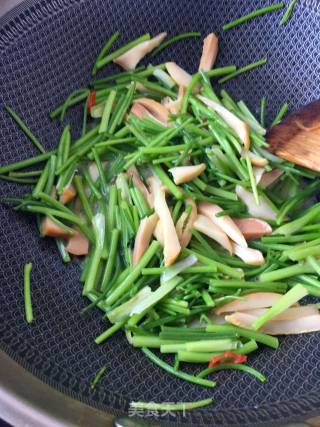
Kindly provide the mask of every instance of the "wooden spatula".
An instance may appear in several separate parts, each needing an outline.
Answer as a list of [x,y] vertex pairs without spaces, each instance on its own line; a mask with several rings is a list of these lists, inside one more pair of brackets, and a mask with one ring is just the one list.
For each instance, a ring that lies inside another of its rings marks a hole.
[[289,115],[279,124],[273,127],[267,134],[267,140],[269,144],[271,152],[284,159],[314,171],[320,172],[320,100],[309,104],[293,114]]

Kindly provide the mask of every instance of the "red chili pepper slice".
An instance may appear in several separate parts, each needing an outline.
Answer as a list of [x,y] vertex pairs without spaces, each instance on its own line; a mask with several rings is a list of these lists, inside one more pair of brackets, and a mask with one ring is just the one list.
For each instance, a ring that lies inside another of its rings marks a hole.
[[87,110],[90,114],[91,107],[93,107],[96,103],[96,91],[92,91],[94,92],[91,92],[88,98],[87,105]]
[[220,364],[227,363],[234,363],[238,364],[246,362],[247,358],[247,356],[238,354],[228,351],[227,351],[223,353],[212,358],[212,359],[209,363],[209,367],[212,367]]

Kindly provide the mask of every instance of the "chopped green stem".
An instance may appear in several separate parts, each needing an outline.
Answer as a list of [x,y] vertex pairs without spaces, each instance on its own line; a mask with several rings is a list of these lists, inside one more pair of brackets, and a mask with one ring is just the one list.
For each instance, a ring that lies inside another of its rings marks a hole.
[[288,267],[263,273],[258,277],[260,277],[260,281],[276,281],[303,274],[307,273],[311,273],[313,272],[313,268],[303,264],[295,264],[297,265],[292,265]]
[[[78,104],[85,100],[88,97],[89,91],[85,89],[82,89],[80,93],[79,91],[79,94],[70,98],[69,97],[68,108],[70,107]],[[52,119],[58,117],[64,111],[65,103],[64,101],[64,103],[56,107],[50,114],[50,116]]]
[[102,283],[101,288],[104,293],[110,286],[110,282],[114,267],[117,251],[118,244],[120,235],[120,231],[117,229],[113,229],[111,236],[110,247],[108,259],[106,265],[106,266],[102,280]]
[[253,322],[251,326],[255,330],[260,329],[264,324],[280,314],[289,307],[297,302],[308,294],[306,289],[302,284],[297,284],[284,295],[278,301],[274,303],[272,307],[270,308]]
[[79,198],[82,204],[84,211],[89,222],[93,221],[92,220],[93,214],[90,204],[83,186],[83,183],[82,176],[78,175],[76,175],[73,181],[75,185],[77,192]]
[[50,194],[53,188],[53,186],[55,178],[55,172],[57,159],[56,155],[52,155],[49,160],[48,163],[49,163],[48,172],[48,176],[47,181],[45,186],[44,191],[46,194]]
[[231,66],[227,66],[218,68],[214,68],[211,70],[204,72],[205,75],[209,78],[217,77],[235,72],[237,67],[234,65],[229,65]]
[[120,33],[119,32],[115,32],[110,36],[103,46],[98,55],[93,68],[92,73],[93,77],[96,74],[97,70],[97,63],[104,57],[107,52],[114,44],[118,39],[120,35]]
[[215,382],[207,380],[204,380],[188,374],[179,370],[174,370],[173,367],[157,357],[153,352],[146,348],[142,348],[143,353],[154,363],[158,366],[165,370],[167,372],[171,374],[187,381],[193,383],[203,386],[212,388],[216,386]]
[[320,273],[320,264],[318,260],[313,256],[308,256],[307,259],[307,261],[309,264],[314,270],[316,272],[319,277]]
[[105,341],[112,336],[112,335],[123,327],[127,320],[128,319],[123,320],[123,321],[116,323],[96,338],[95,341],[96,344],[100,344]]
[[161,44],[161,45],[154,50],[151,55],[152,57],[156,55],[161,51],[172,44],[180,40],[183,40],[187,38],[197,38],[201,37],[201,33],[199,32],[189,32],[185,33],[174,36],[171,38],[162,43]]
[[164,171],[161,166],[157,165],[153,165],[153,170],[162,182],[168,189],[173,195],[177,200],[183,199],[183,193],[181,189],[177,186],[173,182]]
[[209,398],[197,401],[190,402],[168,403],[142,402],[131,402],[129,407],[136,409],[143,409],[151,411],[151,410],[156,411],[164,411],[168,412],[173,411],[187,411],[209,405],[213,403],[213,398]]
[[283,9],[285,5],[284,5],[283,1],[279,3],[275,3],[269,6],[259,9],[253,11],[248,14],[243,16],[228,23],[223,26],[223,30],[228,30],[238,25],[242,24],[259,16],[261,16],[265,14],[278,11],[279,9]]
[[8,113],[21,129],[29,139],[38,149],[41,153],[45,153],[45,149],[44,148],[38,139],[30,130],[20,118],[13,110],[13,109],[8,106],[5,106],[5,109]]
[[224,83],[242,74],[252,70],[266,64],[267,62],[267,58],[264,58],[264,59],[254,62],[243,67],[234,72],[229,74],[218,81],[219,85],[220,84]]
[[279,111],[273,121],[271,125],[271,127],[273,127],[279,123],[285,115],[288,110],[288,103],[284,103],[281,107]]
[[283,15],[279,24],[280,26],[284,26],[287,24],[291,17],[294,9],[296,5],[298,0],[291,0],[287,9]]
[[22,178],[33,177],[40,176],[42,172],[42,170],[33,170],[35,171],[19,172],[11,172],[9,173],[9,177]]
[[60,115],[60,120],[63,121],[67,110],[69,107],[75,105],[72,101],[77,100],[78,102],[79,96],[84,97],[85,100],[89,95],[90,94],[90,90],[86,88],[80,88],[71,93],[67,98],[62,107]]
[[57,166],[56,164],[57,169],[61,168],[63,164],[67,159],[69,154],[70,146],[71,135],[70,134],[70,125],[66,125],[61,135],[57,151]]
[[37,184],[33,190],[32,194],[34,198],[38,198],[39,197],[39,193],[43,192],[47,183],[49,175],[50,164],[50,160],[48,160],[48,161],[40,176],[38,181]]
[[25,314],[26,320],[29,324],[34,320],[33,313],[31,297],[31,281],[30,279],[32,267],[32,263],[26,263],[24,267],[24,300]]
[[95,376],[91,384],[91,387],[93,390],[101,379],[105,372],[107,368],[105,366],[101,368],[100,368],[96,375]]
[[92,148],[93,157],[97,167],[101,184],[101,188],[103,195],[107,196],[106,195],[108,191],[108,187],[106,177],[104,168],[99,156],[95,148]]
[[195,255],[202,264],[214,267],[216,267],[218,271],[219,271],[230,276],[231,277],[238,278],[238,279],[242,278],[244,274],[242,270],[233,268],[226,265],[213,260],[200,254],[197,252],[187,249],[183,249],[183,253],[190,255]]
[[64,243],[61,239],[55,239],[58,250],[64,263],[67,263],[71,261],[70,255],[69,254],[66,250]]
[[55,150],[51,151],[49,151],[40,155],[33,157],[20,161],[3,166],[0,167],[0,174],[4,174],[10,172],[22,169],[36,164],[41,163],[51,157],[51,155],[55,154]]
[[266,102],[266,98],[265,96],[261,98],[260,113],[260,123],[263,128],[265,128],[265,118]]
[[229,325],[212,325],[214,324],[206,326],[206,332],[222,333],[226,333],[231,332],[236,333],[240,336],[245,338],[259,342],[275,349],[279,347],[279,342],[277,338],[268,335],[263,333],[245,329],[240,327]]
[[21,178],[12,176],[4,175],[0,175],[0,180],[9,182],[13,182],[19,184],[27,184],[25,185],[32,184],[36,184],[37,182],[37,180],[31,177],[29,178]]
[[311,222],[319,215],[320,211],[320,204],[318,203],[308,210],[307,213],[300,217],[278,228],[274,231],[274,234],[290,235],[300,231],[300,229],[307,225]]
[[82,170],[83,175],[85,180],[89,187],[92,193],[98,200],[102,198],[102,196],[95,183],[94,183],[90,174],[86,167],[85,166]]
[[185,114],[187,111],[189,98],[190,96],[194,91],[201,77],[201,74],[199,73],[195,73],[197,74],[194,74],[185,92],[182,103],[181,110],[181,114]]
[[266,381],[266,377],[258,371],[251,367],[247,365],[242,364],[230,363],[223,363],[223,364],[215,366],[205,369],[202,371],[197,375],[199,378],[203,378],[212,373],[222,370],[237,370],[245,372],[254,376],[262,382]]
[[95,65],[96,65],[96,70],[98,70],[107,64],[111,62],[128,51],[142,42],[149,40],[150,40],[150,35],[151,34],[147,33],[121,47],[113,52],[107,56],[98,60],[97,61]]
[[109,295],[106,301],[106,304],[111,305],[125,292],[129,289],[132,284],[136,281],[141,274],[143,268],[145,268],[150,261],[160,248],[160,243],[153,241],[138,263],[131,271],[121,284]]
[[99,134],[107,132],[111,113],[113,107],[117,92],[115,90],[111,90],[109,94],[108,98],[104,106],[103,112],[100,124],[99,130]]

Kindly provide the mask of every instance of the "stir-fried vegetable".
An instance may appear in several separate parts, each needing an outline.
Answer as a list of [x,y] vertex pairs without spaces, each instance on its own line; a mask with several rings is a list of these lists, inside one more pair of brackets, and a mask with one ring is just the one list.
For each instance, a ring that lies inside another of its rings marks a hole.
[[[319,204],[310,205],[319,187],[318,175],[284,161],[267,151],[266,130],[264,126],[265,98],[261,101],[260,123],[241,99],[238,103],[224,90],[218,96],[210,80],[222,76],[221,83],[266,63],[265,59],[239,69],[232,65],[213,69],[218,50],[218,40],[213,32],[205,37],[198,70],[192,75],[171,60],[164,64],[136,67],[140,60],[150,52],[157,53],[175,41],[191,37],[198,37],[200,33],[186,33],[163,42],[166,32],[154,37],[146,34],[109,53],[120,34],[115,32],[105,43],[94,65],[93,74],[112,61],[127,70],[92,82],[89,88],[78,89],[51,113],[51,117],[64,117],[70,107],[82,103],[84,117],[81,137],[72,142],[70,125],[65,126],[55,150],[45,152],[41,144],[8,106],[7,111],[41,152],[38,156],[0,167],[0,175],[6,180],[35,184],[31,192],[22,198],[7,199],[19,210],[35,214],[40,218],[40,235],[55,237],[63,262],[71,261],[69,255],[84,256],[80,280],[83,285],[82,295],[92,301],[80,314],[98,307],[109,322],[94,342],[100,345],[120,330],[124,331],[129,343],[154,363],[172,375],[200,386],[215,387],[215,382],[202,377],[222,369],[237,369],[252,374],[263,382],[266,377],[245,364],[249,354],[262,344],[275,349],[279,346],[278,334],[293,334],[320,330],[320,316],[316,305],[300,306],[298,302],[307,295],[320,296],[320,269]],[[131,407],[181,410],[195,408],[211,403],[211,399],[197,402],[172,404],[133,402]],[[33,320],[30,291],[30,263],[25,268],[25,306],[27,323]],[[209,363],[209,368],[194,377],[179,369],[179,362],[194,363]],[[280,9],[284,5],[280,3],[254,12],[224,26],[229,28],[257,16]],[[147,348],[159,349],[161,354],[174,354],[174,366],[166,363]],[[284,103],[273,124],[281,120],[288,107]],[[92,383],[93,388],[106,370],[102,368]],[[23,170],[36,164],[40,170]],[[309,198],[311,202],[306,210],[303,201]]]

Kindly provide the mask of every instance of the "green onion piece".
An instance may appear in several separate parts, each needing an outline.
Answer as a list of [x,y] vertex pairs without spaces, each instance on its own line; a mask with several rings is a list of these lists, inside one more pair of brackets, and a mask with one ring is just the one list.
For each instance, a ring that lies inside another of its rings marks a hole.
[[258,330],[267,322],[271,320],[275,317],[307,295],[309,295],[305,287],[301,284],[297,284],[292,288],[284,295],[269,309],[257,319],[251,325],[254,330]]
[[252,70],[266,64],[267,62],[267,58],[264,58],[264,59],[254,62],[243,67],[234,72],[229,74],[218,81],[219,84],[221,84],[226,82],[244,73]]
[[38,149],[41,153],[45,153],[45,149],[44,148],[38,139],[30,130],[21,119],[13,110],[13,109],[8,106],[5,106],[5,109],[29,139]]
[[168,403],[142,402],[141,401],[137,402],[131,402],[129,407],[136,409],[142,409],[158,411],[185,411],[194,409],[202,407],[209,405],[213,403],[213,398],[210,398],[197,401],[190,402]]
[[183,40],[187,38],[197,38],[201,37],[201,33],[197,32],[188,32],[186,33],[180,34],[172,37],[164,42],[152,52],[151,56],[155,56],[156,55],[161,51],[172,44],[180,40]]
[[281,107],[279,111],[273,121],[271,125],[271,127],[273,127],[279,123],[280,123],[282,119],[288,110],[288,103],[284,103]]
[[207,387],[213,388],[216,384],[215,382],[208,380],[201,379],[191,375],[179,370],[175,371],[172,366],[171,366],[159,358],[152,352],[150,350],[146,348],[142,348],[143,353],[153,362],[167,372],[171,374],[187,381],[193,383]]
[[223,26],[223,30],[228,30],[236,26],[246,22],[256,17],[261,16],[268,13],[274,12],[280,9],[284,8],[284,6],[285,6],[283,2],[279,3],[276,3],[266,7],[252,11],[252,12],[226,24]]
[[33,313],[31,297],[31,282],[30,277],[31,275],[32,263],[26,263],[24,267],[24,300],[25,314],[26,320],[29,324],[34,320]]
[[287,24],[291,17],[294,9],[298,0],[291,0],[291,1],[287,9],[283,15],[279,24],[280,26],[284,26]]
[[215,366],[205,369],[202,371],[197,375],[199,378],[203,378],[212,373],[215,372],[222,370],[228,369],[237,370],[245,372],[254,376],[262,382],[266,381],[266,377],[258,371],[255,369],[249,366],[244,364],[228,363],[223,363],[223,364]]
[[106,370],[106,369],[105,365],[104,367],[100,368],[96,375],[95,376],[91,384],[91,388],[94,389],[95,387],[101,379],[104,374]]
[[150,40],[150,35],[151,34],[147,33],[143,35],[123,46],[113,52],[107,56],[103,58],[98,60],[95,65],[96,65],[96,70],[98,70],[107,64],[114,60],[128,51],[139,44],[145,41]]
[[93,77],[96,73],[97,69],[97,63],[104,57],[106,53],[118,39],[120,35],[120,33],[118,32],[116,32],[110,36],[103,46],[98,55],[93,68],[92,73]]

